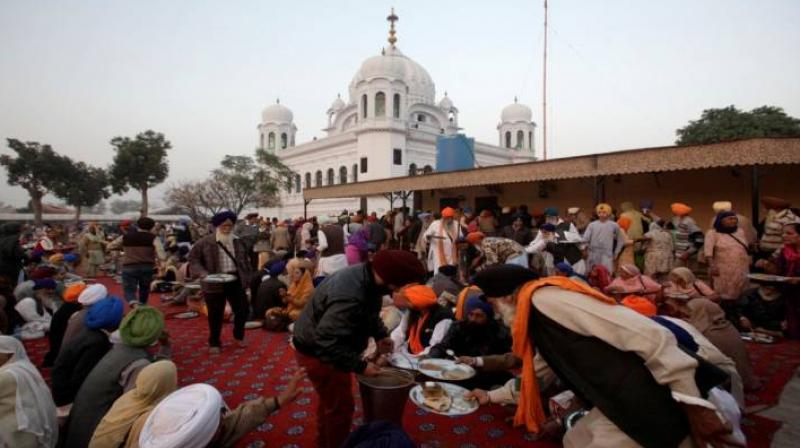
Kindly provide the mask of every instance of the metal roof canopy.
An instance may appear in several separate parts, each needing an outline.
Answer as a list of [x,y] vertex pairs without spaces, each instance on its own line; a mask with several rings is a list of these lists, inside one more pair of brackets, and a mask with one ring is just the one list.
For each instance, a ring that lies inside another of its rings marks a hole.
[[735,166],[751,166],[781,164],[800,164],[800,138],[758,138],[702,145],[657,147],[637,149],[516,164],[503,165],[465,170],[400,177],[303,189],[304,200],[372,196],[399,191],[414,191],[541,181],[670,171],[689,170]]

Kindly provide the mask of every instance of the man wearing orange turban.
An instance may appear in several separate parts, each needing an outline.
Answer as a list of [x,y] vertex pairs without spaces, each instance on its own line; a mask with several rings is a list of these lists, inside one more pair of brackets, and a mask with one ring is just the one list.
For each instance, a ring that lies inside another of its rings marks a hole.
[[691,267],[696,259],[694,257],[698,250],[698,246],[695,242],[698,238],[702,238],[702,232],[692,217],[688,216],[692,212],[692,208],[685,204],[681,203],[672,203],[671,208],[673,215],[671,222],[676,231],[674,235],[675,241],[674,245],[675,251],[675,266],[680,267]]
[[403,350],[406,342],[408,354],[417,356],[427,354],[430,348],[440,342],[446,334],[454,317],[450,309],[437,304],[437,298],[432,288],[424,285],[416,285],[402,289],[393,295],[394,304],[399,308],[408,310],[404,315],[400,324],[391,334],[396,350]]
[[76,313],[82,309],[82,305],[77,302],[78,296],[86,289],[87,285],[81,281],[67,286],[63,294],[64,303],[57,309],[52,318],[48,335],[50,349],[43,359],[42,367],[52,367],[59,353],[70,318]]
[[587,246],[588,255],[586,262],[586,272],[591,272],[595,265],[602,265],[610,272],[614,272],[614,261],[620,253],[624,247],[625,241],[625,237],[620,227],[617,223],[610,219],[612,210],[610,205],[602,203],[595,208],[599,219],[590,223],[584,232],[583,239]]
[[454,219],[455,215],[455,210],[450,207],[445,207],[441,212],[442,218],[432,222],[424,234],[425,239],[429,244],[428,251],[428,272],[437,272],[440,267],[444,265],[458,265],[459,258],[458,255],[457,240],[463,235],[460,223]]

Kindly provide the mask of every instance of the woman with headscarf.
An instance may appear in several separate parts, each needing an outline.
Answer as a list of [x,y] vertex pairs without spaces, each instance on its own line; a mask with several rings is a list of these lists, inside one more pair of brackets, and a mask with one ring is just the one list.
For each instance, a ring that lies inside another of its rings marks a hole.
[[657,297],[661,292],[662,286],[649,277],[642,274],[636,266],[632,264],[623,264],[620,267],[617,277],[606,287],[604,292],[621,296],[633,294],[655,301]]
[[177,389],[177,369],[175,364],[168,360],[162,360],[153,363],[144,368],[136,378],[136,387],[127,392],[117,399],[96,428],[89,444],[89,448],[99,448],[138,447],[139,436],[148,414],[162,399]]
[[22,343],[13,337],[0,336],[0,447],[19,448],[54,448],[58,440],[58,427],[56,407],[46,384],[37,369],[30,363]]
[[736,315],[737,302],[747,288],[749,283],[748,277],[750,265],[749,247],[745,233],[738,225],[738,219],[733,211],[718,213],[714,223],[714,228],[707,232],[705,240],[704,253],[709,265],[709,272],[714,290],[719,294],[721,300],[720,304],[730,318]]
[[757,261],[756,266],[764,269],[770,273],[789,277],[788,281],[781,288],[781,292],[786,298],[787,309],[786,313],[787,327],[786,331],[788,336],[795,339],[800,339],[800,222],[783,225],[783,245],[772,254],[771,258]]
[[266,315],[286,319],[292,322],[296,321],[302,311],[305,307],[314,291],[313,281],[311,275],[313,268],[313,264],[309,260],[305,260],[295,269],[291,272],[291,282],[284,297],[285,307],[274,307],[267,310]]
[[422,285],[416,285],[407,287],[393,294],[394,305],[402,310],[406,310],[399,326],[393,330],[391,337],[394,342],[395,351],[406,351],[409,355],[418,356],[427,354],[431,347],[439,343],[447,333],[454,317],[451,310],[438,304],[436,296],[432,288]]
[[725,313],[719,305],[707,299],[698,298],[689,300],[686,304],[686,311],[687,315],[684,319],[694,326],[722,352],[734,361],[738,372],[742,379],[745,390],[751,391],[761,388],[761,382],[755,375],[749,355],[739,333],[730,321],[725,317]]
[[15,309],[24,322],[21,328],[20,337],[24,340],[38,339],[44,337],[49,330],[52,318],[51,310],[45,306],[44,301],[45,297],[54,291],[56,287],[56,282],[50,278],[35,281],[34,292],[33,296],[22,299],[16,304]]
[[119,329],[120,343],[116,343],[95,366],[83,382],[76,396],[68,418],[65,442],[65,448],[80,448],[88,445],[96,427],[115,401],[124,393],[134,388],[138,374],[155,359],[147,350],[157,341],[163,342],[159,356],[164,357],[169,354],[169,346],[166,339],[161,337],[164,324],[163,314],[158,310],[143,304],[133,309],[123,320]]
[[592,287],[601,291],[604,291],[607,286],[611,283],[611,275],[607,268],[603,265],[596,265],[589,273],[587,276],[588,282]]
[[79,295],[87,288],[85,283],[79,282],[67,286],[63,295],[63,303],[53,315],[48,335],[49,343],[49,351],[45,356],[42,365],[43,368],[52,367],[60,350],[65,332],[66,332],[69,321],[72,315],[80,311],[82,307],[78,300]]
[[348,265],[352,265],[361,263],[367,260],[369,245],[369,232],[367,228],[362,227],[348,237],[348,242],[345,248],[345,253]]
[[644,274],[650,276],[657,280],[668,274],[672,268],[674,248],[672,234],[664,228],[661,221],[649,223],[649,230],[643,235],[644,245]]
[[715,301],[719,299],[718,294],[709,286],[701,280],[697,279],[692,271],[684,267],[673,268],[669,275],[668,280],[664,287],[663,295],[669,297],[682,297],[688,299],[703,298]]

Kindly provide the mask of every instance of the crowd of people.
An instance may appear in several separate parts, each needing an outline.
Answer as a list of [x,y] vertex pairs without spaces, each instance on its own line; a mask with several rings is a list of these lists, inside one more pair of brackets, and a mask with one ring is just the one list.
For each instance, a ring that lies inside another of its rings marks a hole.
[[[147,217],[113,226],[92,223],[69,232],[62,228],[28,229],[16,224],[4,224],[0,238],[0,329],[4,335],[0,340],[0,442],[16,446],[116,447],[229,446],[298,394],[298,381],[307,376],[319,398],[315,421],[317,447],[340,447],[349,438],[354,408],[352,373],[378,377],[394,359],[454,358],[478,372],[462,384],[472,391],[465,397],[478,403],[516,406],[514,424],[544,437],[564,433],[563,417],[546,403],[565,394],[582,417],[563,434],[564,446],[676,446],[684,442],[745,446],[739,423],[745,392],[761,388],[742,338],[800,338],[800,212],[780,197],[764,197],[765,220],[753,224],[725,200],[712,205],[716,217],[707,225],[694,221],[689,204],[671,203],[669,218],[655,215],[652,202],[597,205],[593,210],[547,208],[533,215],[526,206],[480,210],[450,207],[425,212],[400,209],[381,216],[359,212],[292,220],[219,212],[203,225],[185,220],[164,226]],[[208,318],[208,355],[225,357],[221,328],[231,320],[235,347],[247,347],[246,327],[289,333],[299,370],[280,395],[249,400],[230,412],[215,387],[201,383],[178,388],[169,335],[151,291],[162,292],[160,302],[185,305]],[[50,349],[40,368],[53,367],[50,387],[27,358],[21,340],[48,338]],[[112,296],[97,278],[106,275],[122,284],[125,300]]]

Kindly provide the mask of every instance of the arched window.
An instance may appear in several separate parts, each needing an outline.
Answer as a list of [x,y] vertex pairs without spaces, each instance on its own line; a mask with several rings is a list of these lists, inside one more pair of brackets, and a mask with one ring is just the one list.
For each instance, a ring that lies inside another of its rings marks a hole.
[[533,149],[532,137],[532,133],[530,130],[528,133],[528,143],[529,143],[528,147],[529,149]]
[[409,165],[409,175],[411,176],[415,176],[417,173],[417,165],[414,163],[413,163]]
[[286,149],[288,145],[287,134],[285,133],[281,133],[281,149]]
[[386,98],[384,92],[378,92],[375,96],[375,117],[381,117],[385,116],[385,108]]
[[524,144],[524,133],[522,130],[518,130],[520,131],[517,131],[516,140],[516,149],[522,149]]
[[334,185],[335,181],[334,176],[334,170],[331,168],[329,168],[327,172],[327,185]]
[[358,182],[358,165],[356,164],[354,164],[352,168],[353,176],[353,183]]
[[305,188],[311,188],[311,174],[310,172],[305,174]]
[[511,148],[511,135],[510,131],[507,131],[505,134],[505,147],[510,148]]
[[348,182],[347,175],[347,170],[345,166],[341,166],[339,170],[340,185],[341,184],[345,184]]
[[316,176],[315,183],[315,187],[321,187],[322,185],[322,173],[319,169],[316,173],[315,178]]
[[433,172],[433,169],[430,165],[426,165],[423,169],[423,173],[425,174],[429,174]]
[[400,118],[400,94],[394,94],[393,99],[393,117],[396,118]]
[[367,118],[368,108],[368,102],[367,95],[365,94],[363,95],[362,96],[362,112],[363,118]]
[[267,148],[271,150],[274,150],[275,148],[275,136],[274,132],[270,132],[268,135],[268,144]]
[[450,123],[454,123],[455,119],[455,113],[452,111],[450,111],[448,115],[448,118]]
[[298,174],[296,174],[295,177],[295,189],[298,194],[301,190],[301,176]]

